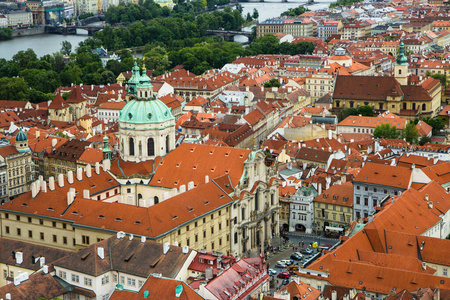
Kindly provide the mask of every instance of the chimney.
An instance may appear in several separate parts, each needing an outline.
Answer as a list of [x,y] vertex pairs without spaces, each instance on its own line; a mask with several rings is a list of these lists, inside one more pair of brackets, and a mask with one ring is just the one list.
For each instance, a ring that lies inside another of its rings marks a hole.
[[90,191],[88,189],[84,189],[83,192],[83,198],[88,199],[90,199]]
[[95,172],[98,176],[100,173],[100,166],[99,162],[96,162],[95,165]]
[[209,176],[207,175],[205,175],[205,183],[209,183]]
[[170,248],[170,244],[168,243],[164,243],[163,246],[163,253],[164,255],[167,254]]
[[180,193],[182,193],[186,192],[186,186],[185,185],[181,185],[180,188]]
[[129,235],[129,240],[132,241],[134,237],[134,235],[132,234]]
[[23,260],[23,252],[15,252],[15,256],[16,264],[18,264],[18,265],[22,264]]
[[67,178],[68,178],[68,182],[69,184],[73,184],[74,180],[73,175],[73,171],[68,171]]
[[40,266],[41,268],[44,267],[45,263],[45,257],[40,257],[39,260]]
[[52,141],[52,147],[55,147],[57,143],[57,139],[55,138],[53,138]]
[[82,169],[81,168],[77,168],[77,180],[82,181]]
[[331,293],[331,300],[337,300],[337,293],[334,289]]
[[328,139],[331,140],[332,138],[332,131],[330,130],[328,130]]
[[433,203],[434,202],[430,201],[426,204],[428,204],[428,208],[431,209],[433,209]]
[[54,191],[55,189],[55,184],[54,177],[52,176],[50,177],[49,178],[49,189],[50,191]]
[[58,177],[58,183],[59,187],[62,187],[60,188],[64,187],[64,178],[63,174],[59,174]]
[[45,193],[47,192],[47,186],[46,181],[42,180],[41,185],[41,191]]
[[67,205],[69,205],[73,202],[74,198],[74,196],[72,196],[72,191],[68,191],[70,192],[67,192]]
[[191,181],[189,182],[188,183],[188,190],[192,190],[194,187],[194,183],[195,182]]
[[427,266],[426,262],[422,262],[422,268],[425,272],[427,270]]
[[423,200],[428,202],[429,198],[429,196],[427,193],[424,198],[425,199]]
[[145,236],[141,236],[141,243],[145,243],[146,241],[146,237]]
[[43,267],[43,272],[44,274],[48,274],[48,267],[49,266],[45,265]]
[[93,177],[92,176],[91,166],[89,163],[86,167],[86,176],[89,178]]
[[35,198],[37,194],[37,190],[35,182],[34,182],[32,183],[31,184],[31,190],[33,200]]
[[322,193],[322,184],[318,182],[317,184],[318,188],[318,194],[321,195]]
[[102,247],[98,247],[97,250],[97,254],[103,261],[104,257],[104,248]]
[[102,162],[103,171],[105,172],[110,170],[110,166],[111,164],[109,159],[104,159]]

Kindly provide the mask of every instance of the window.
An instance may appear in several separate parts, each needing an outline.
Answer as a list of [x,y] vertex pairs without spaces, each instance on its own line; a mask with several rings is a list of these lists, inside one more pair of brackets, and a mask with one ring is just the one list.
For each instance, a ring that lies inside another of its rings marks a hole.
[[113,274],[113,282],[117,282],[118,280],[118,275],[117,274]]
[[65,223],[62,224],[63,229],[66,229],[67,228],[67,224]]
[[28,217],[28,223],[32,223],[32,218],[30,217]]
[[82,235],[82,244],[90,244],[89,240],[89,236]]
[[195,242],[198,242],[198,235],[195,235],[194,240],[195,238]]
[[101,282],[102,280],[102,285],[104,285],[108,283],[109,283],[109,275],[105,275],[107,276],[102,277]]
[[211,234],[214,234],[214,227],[212,225],[211,230]]
[[84,284],[87,286],[92,286],[92,280],[88,278],[84,278]]
[[7,213],[5,213],[5,219],[8,219],[9,218],[9,214]]
[[138,282],[138,286],[140,289],[143,285],[145,283],[141,280],[139,280]]
[[170,149],[170,142],[169,135],[166,136],[166,142],[165,140],[166,144],[166,153],[169,153]]
[[443,276],[447,276],[448,273],[448,269],[447,268],[443,268]]
[[190,245],[190,241],[188,237],[186,241],[186,246],[189,246]]
[[40,219],[39,222],[40,225],[43,225],[44,221],[43,223],[43,219]]
[[56,222],[53,221],[52,223],[52,227],[56,227]]
[[28,233],[29,238],[32,238],[33,236],[33,234],[31,230],[29,230]]
[[10,229],[9,226],[5,226],[5,233],[8,234],[10,233]]
[[21,229],[19,228],[17,228],[17,235],[20,236],[21,236]]
[[129,278],[127,278],[127,284],[130,286],[135,286],[135,279]]
[[206,238],[206,231],[203,231],[203,238]]
[[63,244],[67,245],[67,237],[64,236],[63,239]]
[[257,191],[256,191],[254,199],[255,203],[255,211],[258,211],[259,207],[259,195]]
[[43,240],[44,240],[44,233],[42,232],[40,232],[40,239]]
[[134,143],[134,139],[130,137],[129,142],[129,154],[130,156],[134,156],[135,154]]
[[79,282],[79,275],[72,274],[71,277],[72,281],[75,282]]
[[147,150],[148,156],[154,156],[155,154],[154,146],[154,142],[153,138],[149,138],[147,141]]
[[123,276],[121,276],[120,279],[122,285],[125,285],[125,277]]
[[234,234],[234,244],[237,244],[238,242],[238,234],[236,231]]
[[5,280],[8,276],[7,275],[7,270],[3,270],[3,276]]
[[364,199],[364,205],[367,206],[368,206],[368,199],[366,196]]
[[55,242],[56,244],[57,240],[57,235],[53,235],[53,242]]

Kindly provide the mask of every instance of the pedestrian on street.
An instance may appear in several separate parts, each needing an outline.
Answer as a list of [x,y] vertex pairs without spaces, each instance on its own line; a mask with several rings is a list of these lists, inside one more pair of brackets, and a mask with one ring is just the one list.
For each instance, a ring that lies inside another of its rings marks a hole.
[[304,245],[304,239],[302,238],[301,244],[303,245],[301,246],[303,249]]

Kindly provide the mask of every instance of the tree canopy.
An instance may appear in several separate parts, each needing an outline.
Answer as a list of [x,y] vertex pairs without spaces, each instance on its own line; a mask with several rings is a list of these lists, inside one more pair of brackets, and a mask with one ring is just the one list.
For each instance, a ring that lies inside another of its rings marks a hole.
[[397,139],[400,135],[400,133],[396,126],[392,126],[388,123],[384,123],[375,127],[373,134],[373,137],[378,138]]

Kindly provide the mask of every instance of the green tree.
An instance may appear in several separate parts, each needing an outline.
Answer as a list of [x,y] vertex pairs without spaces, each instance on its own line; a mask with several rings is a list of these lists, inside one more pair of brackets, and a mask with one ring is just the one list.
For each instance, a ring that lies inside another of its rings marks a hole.
[[8,40],[12,39],[13,35],[13,30],[10,28],[6,27],[4,28],[0,28],[0,41],[4,40]]
[[367,105],[363,105],[359,107],[358,106],[357,113],[359,115],[372,117],[374,116],[374,112],[371,106]]
[[28,49],[24,51],[22,50],[15,54],[12,59],[15,62],[19,65],[20,69],[34,68],[37,63],[38,59],[37,56],[34,51],[30,48],[28,48]]
[[419,145],[423,146],[424,145],[427,143],[431,143],[432,142],[432,138],[428,136],[424,136],[426,135],[422,136],[419,140]]
[[412,144],[416,144],[418,141],[419,134],[418,133],[418,129],[414,123],[412,122],[410,122],[406,124],[402,131],[402,138],[403,138],[408,142]]
[[356,108],[345,108],[347,109],[343,109],[336,112],[336,116],[337,116],[339,122],[343,121],[344,120],[349,116],[353,115],[357,115],[357,111]]
[[290,16],[295,17],[300,15],[306,12],[310,11],[308,8],[302,5],[299,6],[295,8],[289,8],[288,11],[283,12],[281,15],[282,16]]
[[249,12],[248,12],[246,16],[246,20],[247,22],[251,22],[253,19]]
[[437,133],[441,130],[445,128],[445,124],[443,119],[441,117],[433,118],[427,117],[422,120],[433,128],[433,130],[432,128],[433,133]]
[[255,8],[254,7],[253,14],[252,15],[253,19],[257,20],[259,16],[259,13],[257,9]]
[[10,78],[4,77],[0,79],[0,99],[7,100],[20,100],[24,101],[28,100],[29,96],[30,90],[26,81],[22,78]]
[[272,78],[271,80],[265,83],[264,82],[264,87],[268,88],[273,87],[280,87],[281,85],[277,78]]
[[373,137],[376,138],[380,138],[395,139],[399,137],[400,133],[396,126],[392,126],[388,123],[386,123],[378,126],[377,125],[373,133]]
[[63,41],[61,42],[61,46],[62,46],[60,51],[63,55],[68,56],[71,54],[72,50],[72,44],[68,41]]
[[107,84],[114,83],[116,78],[113,72],[106,70],[107,71],[103,71],[100,76],[100,83],[103,84]]

